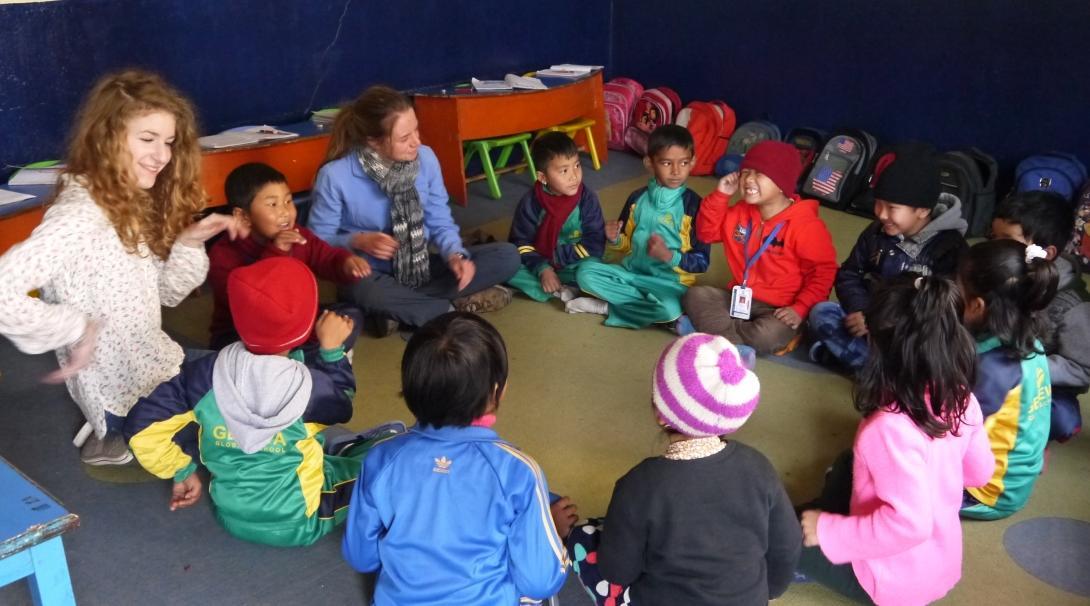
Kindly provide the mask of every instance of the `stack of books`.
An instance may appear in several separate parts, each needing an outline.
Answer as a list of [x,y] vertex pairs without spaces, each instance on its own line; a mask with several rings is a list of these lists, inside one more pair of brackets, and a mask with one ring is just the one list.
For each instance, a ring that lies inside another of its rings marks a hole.
[[332,124],[340,110],[338,107],[331,107],[312,112],[310,120],[321,128]]
[[220,133],[199,138],[198,140],[202,148],[209,149],[217,149],[237,147],[259,143],[264,141],[299,137],[298,133],[283,130],[267,125],[258,125],[254,126],[245,126],[227,130]]
[[547,69],[538,70],[535,76],[542,77],[580,78],[585,76],[595,70],[602,69],[604,66],[596,65],[561,64],[551,66]]

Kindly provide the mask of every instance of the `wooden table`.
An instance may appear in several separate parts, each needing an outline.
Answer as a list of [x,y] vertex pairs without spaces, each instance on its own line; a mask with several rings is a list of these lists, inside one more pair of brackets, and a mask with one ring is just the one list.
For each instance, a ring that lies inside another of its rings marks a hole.
[[[272,166],[284,174],[291,192],[310,191],[318,170],[324,161],[330,138],[328,128],[321,128],[309,121],[278,126],[284,130],[299,133],[300,137],[266,142],[234,148],[202,150],[201,184],[208,196],[210,207],[226,204],[224,185],[228,174],[240,165],[252,162],[262,162]],[[48,186],[10,187],[10,189],[35,195],[34,199],[0,207],[0,255],[15,244],[24,240],[41,221],[45,211],[44,206],[52,188]]]
[[[608,157],[605,114],[603,98],[602,74],[600,70],[582,79],[570,81],[555,78],[543,79],[551,87],[546,90],[524,90],[478,93],[470,89],[448,85],[424,88],[407,91],[413,97],[422,142],[433,149],[440,163],[445,186],[451,198],[464,207],[468,201],[464,166],[463,141],[474,140],[535,131],[579,118],[592,118],[596,123],[592,130],[599,159],[604,164]],[[585,145],[580,132],[576,141]]]
[[31,596],[36,606],[75,605],[74,596],[61,537],[62,533],[79,526],[79,518],[65,510],[58,502],[4,459],[0,457],[0,586],[25,578],[29,583]]

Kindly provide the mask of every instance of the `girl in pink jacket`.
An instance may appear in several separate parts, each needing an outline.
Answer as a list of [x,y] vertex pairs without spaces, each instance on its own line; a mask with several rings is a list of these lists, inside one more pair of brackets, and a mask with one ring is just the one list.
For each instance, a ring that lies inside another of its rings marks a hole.
[[962,533],[958,516],[964,488],[984,485],[991,477],[994,465],[979,405],[971,393],[976,361],[974,341],[961,323],[962,296],[954,283],[945,279],[909,274],[893,279],[875,295],[865,317],[870,330],[870,354],[855,390],[855,407],[864,415],[851,452],[841,456],[829,472],[818,509],[803,511],[801,519],[805,547],[798,566],[802,574],[860,602],[887,605],[922,605],[943,597],[961,579]]

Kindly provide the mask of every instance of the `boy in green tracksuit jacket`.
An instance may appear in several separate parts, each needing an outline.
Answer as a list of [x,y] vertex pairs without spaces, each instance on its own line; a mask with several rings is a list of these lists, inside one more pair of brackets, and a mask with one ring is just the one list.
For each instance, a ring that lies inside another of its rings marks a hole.
[[[209,491],[219,521],[233,536],[260,543],[283,546],[311,544],[343,520],[367,444],[349,449],[346,456],[324,456],[322,430],[328,425],[346,422],[351,416],[356,379],[341,344],[352,328],[352,321],[327,310],[315,323],[317,311],[317,284],[308,266],[290,256],[263,260],[231,272],[228,282],[230,308],[241,340],[214,354],[184,363],[180,374],[139,401],[125,420],[124,433],[136,458],[151,474],[174,481],[171,510],[196,504],[202,492],[193,445],[211,476]],[[298,348],[314,331],[320,344],[318,359],[304,361]],[[194,421],[201,431],[181,432]]]
[[701,200],[700,196],[687,188],[686,181],[695,160],[693,137],[683,126],[668,125],[657,128],[649,137],[645,166],[653,175],[647,186],[629,196],[618,221],[605,223],[607,252],[622,257],[618,264],[583,261],[577,271],[576,279],[580,288],[594,297],[575,298],[565,305],[568,313],[593,313],[607,316],[605,325],[633,328],[676,321],[682,314],[681,298],[696,278],[695,274],[704,272],[708,269],[710,246],[697,238],[694,227]]

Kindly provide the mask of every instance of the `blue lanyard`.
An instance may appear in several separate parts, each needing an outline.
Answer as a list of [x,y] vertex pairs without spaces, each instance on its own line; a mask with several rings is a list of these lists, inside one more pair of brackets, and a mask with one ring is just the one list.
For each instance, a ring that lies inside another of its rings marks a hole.
[[778,223],[751,257],[748,253],[748,244],[752,235],[752,219],[748,222],[746,234],[743,244],[744,270],[742,286],[746,287],[748,280],[748,275],[751,268],[772,243],[784,224],[784,222]]

